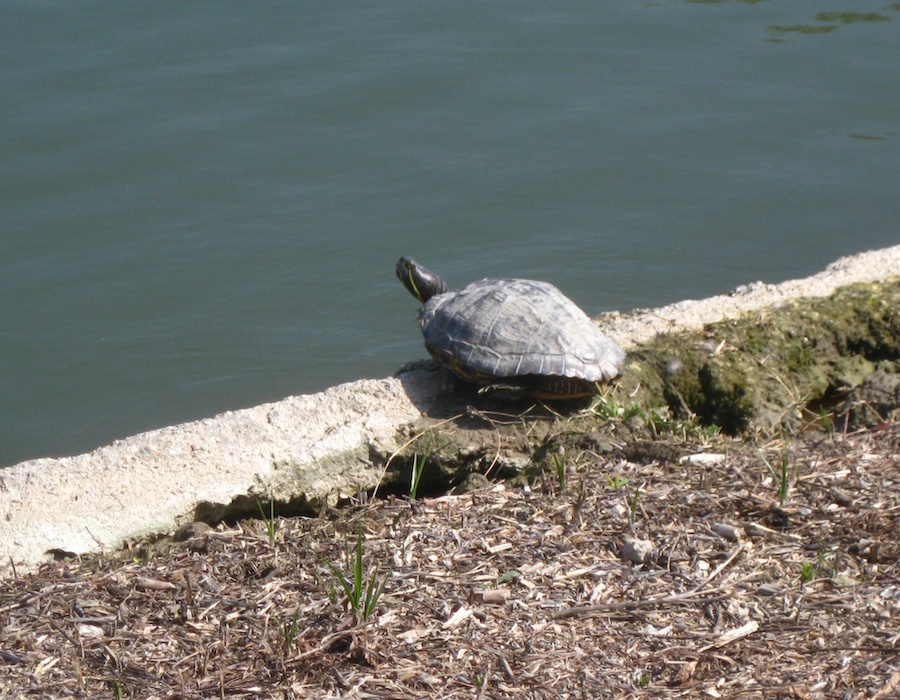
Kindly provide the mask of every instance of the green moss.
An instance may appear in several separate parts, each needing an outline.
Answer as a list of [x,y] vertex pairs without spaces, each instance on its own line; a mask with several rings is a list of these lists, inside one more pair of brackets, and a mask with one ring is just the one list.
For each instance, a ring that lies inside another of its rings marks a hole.
[[874,13],[846,12],[820,12],[815,17],[816,21],[829,22],[840,22],[846,24],[861,22],[875,22],[890,21],[891,18],[885,15]]
[[795,25],[773,25],[768,27],[772,32],[782,33],[820,34],[829,33],[838,27],[835,25],[814,25],[799,24]]
[[696,417],[708,424],[714,424],[731,433],[799,427],[800,408],[837,390],[857,386],[879,366],[895,372],[900,360],[900,280],[847,287],[824,299],[799,299],[783,307],[750,313],[740,319],[711,324],[699,332],[687,332],[661,336],[631,352],[619,390],[647,409],[664,405],[679,417]]

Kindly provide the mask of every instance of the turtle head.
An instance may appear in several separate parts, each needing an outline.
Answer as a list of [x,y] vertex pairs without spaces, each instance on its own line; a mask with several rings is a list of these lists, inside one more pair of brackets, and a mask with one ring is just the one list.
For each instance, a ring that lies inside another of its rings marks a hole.
[[396,274],[403,284],[411,294],[424,304],[431,297],[447,292],[448,288],[445,282],[436,274],[407,257],[401,257],[397,263]]

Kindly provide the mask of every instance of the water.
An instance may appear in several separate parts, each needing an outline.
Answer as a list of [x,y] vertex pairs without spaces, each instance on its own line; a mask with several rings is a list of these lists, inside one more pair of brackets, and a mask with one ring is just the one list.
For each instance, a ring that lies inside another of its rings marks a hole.
[[900,37],[897,4],[844,2],[857,15],[819,16],[834,6],[819,1],[554,3],[413,2],[244,4],[0,1],[0,155],[0,467],[33,457],[75,454],[130,434],[360,378],[385,376],[424,353],[414,321],[416,304],[393,277],[394,262],[403,253],[440,270],[454,286],[486,275],[534,277],[554,281],[589,312],[651,306],[719,293],[753,280],[775,281],[812,274],[840,255],[897,243],[900,208]]

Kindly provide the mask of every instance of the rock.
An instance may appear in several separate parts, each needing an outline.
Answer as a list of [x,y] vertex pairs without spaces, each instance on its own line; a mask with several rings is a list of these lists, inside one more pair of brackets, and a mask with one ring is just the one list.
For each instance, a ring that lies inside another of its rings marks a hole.
[[503,605],[509,600],[512,594],[510,590],[505,588],[490,589],[478,588],[473,593],[473,600],[478,603],[489,605]]
[[757,592],[759,595],[768,597],[772,596],[779,595],[783,592],[783,587],[773,583],[765,583],[758,586]]
[[655,546],[651,541],[625,536],[623,545],[622,556],[627,560],[637,564],[643,564],[649,561]]
[[732,542],[739,542],[742,538],[742,529],[725,523],[716,523],[711,526],[711,529],[720,536]]
[[718,453],[698,453],[679,457],[678,464],[686,464],[694,466],[715,466],[725,461],[727,455]]
[[867,427],[873,427],[882,423],[900,421],[900,374],[886,372],[880,368],[863,380],[859,386],[853,389],[836,412],[835,421],[836,427],[852,432]]
[[202,536],[212,532],[212,527],[205,522],[199,521],[194,521],[179,528],[173,536],[174,542],[184,542],[196,537]]

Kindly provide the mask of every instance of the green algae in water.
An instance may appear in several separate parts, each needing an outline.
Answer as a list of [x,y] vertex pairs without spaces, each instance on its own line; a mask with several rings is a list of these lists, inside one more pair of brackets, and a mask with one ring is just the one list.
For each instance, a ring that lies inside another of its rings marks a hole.
[[890,21],[891,17],[874,13],[842,12],[820,12],[815,17],[816,21],[829,22],[839,22],[845,24],[860,22],[875,22]]
[[774,25],[767,27],[771,31],[781,33],[819,34],[825,34],[837,29],[837,25],[813,25],[800,24],[796,25]]

